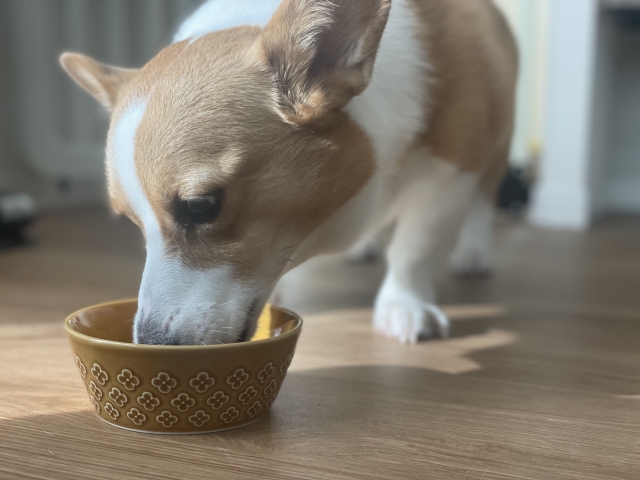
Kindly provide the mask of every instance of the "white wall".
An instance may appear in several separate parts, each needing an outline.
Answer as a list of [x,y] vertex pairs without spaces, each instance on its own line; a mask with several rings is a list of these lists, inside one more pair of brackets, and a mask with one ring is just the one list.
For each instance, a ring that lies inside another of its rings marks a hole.
[[79,89],[63,72],[57,59],[64,50],[79,51],[93,56],[101,61],[126,66],[141,66],[169,42],[178,24],[200,4],[202,0],[112,0],[99,2],[90,0],[0,0],[0,51],[2,70],[0,74],[0,159],[0,189],[18,190],[32,194],[42,210],[102,203],[106,200],[103,160],[108,117],[90,96]]
[[608,14],[606,21],[614,24],[613,50],[610,55],[612,65],[613,79],[610,96],[611,110],[615,113],[609,116],[611,120],[609,124],[610,136],[608,150],[601,159],[603,165],[602,172],[603,177],[600,208],[603,213],[614,212],[640,213],[640,24],[628,25],[612,19]]
[[620,20],[629,17],[629,13],[610,9],[611,2],[595,0],[553,0],[550,11],[551,25],[550,34],[549,93],[547,101],[547,128],[545,149],[541,163],[541,175],[535,193],[531,214],[532,219],[537,225],[585,230],[602,214],[623,212],[640,213],[640,55],[640,9],[635,15],[636,23],[627,23]]
[[535,192],[531,215],[532,221],[541,226],[583,229],[590,224],[592,215],[590,176],[593,94],[596,52],[598,0],[553,0],[550,5],[548,93],[546,101],[546,122],[545,144],[540,166],[540,177]]
[[539,154],[543,144],[544,138],[546,82],[547,74],[547,44],[549,21],[549,0],[494,0],[505,14],[516,36],[520,52],[520,74],[518,88],[516,127],[512,148],[511,157],[512,164],[516,166],[526,166],[531,159]]

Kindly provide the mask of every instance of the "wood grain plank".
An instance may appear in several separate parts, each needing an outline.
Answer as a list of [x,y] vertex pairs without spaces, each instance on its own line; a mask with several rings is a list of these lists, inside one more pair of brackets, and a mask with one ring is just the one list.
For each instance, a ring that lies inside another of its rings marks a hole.
[[37,243],[26,249],[0,252],[0,478],[65,479],[343,479],[514,479],[637,480],[640,476],[640,267],[640,229],[635,219],[616,219],[585,235],[541,231],[519,224],[503,224],[498,235],[498,276],[484,281],[459,282],[444,274],[438,282],[454,324],[454,338],[405,348],[371,332],[368,304],[381,275],[381,266],[346,266],[338,258],[326,258],[307,267],[314,276],[312,289],[292,291],[291,306],[305,313],[305,326],[291,370],[271,413],[261,421],[239,430],[200,436],[152,436],[116,429],[96,419],[77,374],[61,324],[65,314],[90,303],[135,295],[144,259],[137,230],[125,222],[115,222],[97,210],[45,216],[32,232]]

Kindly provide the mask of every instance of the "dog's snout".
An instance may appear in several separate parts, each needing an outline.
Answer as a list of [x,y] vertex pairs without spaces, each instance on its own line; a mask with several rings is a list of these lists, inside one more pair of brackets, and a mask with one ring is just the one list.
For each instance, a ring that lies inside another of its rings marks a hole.
[[133,338],[134,336],[134,343],[154,345],[181,345],[186,343],[179,332],[172,331],[169,322],[162,322],[158,316],[141,309],[138,313],[134,327]]
[[154,332],[146,330],[144,333],[139,333],[136,339],[136,343],[140,344],[157,345],[181,345],[183,344],[177,336],[173,335],[167,335],[160,332]]
[[250,339],[255,331],[255,322],[267,297],[271,292],[272,281],[267,282],[240,278],[231,264],[221,264],[207,268],[192,268],[185,259],[178,255],[169,254],[162,245],[152,245],[147,241],[147,257],[138,296],[138,310],[134,320],[133,343],[156,345],[190,345],[197,346],[235,343]]
[[248,310],[248,317],[241,321],[237,321],[238,315],[231,312],[220,311],[217,307],[217,302],[196,304],[171,308],[153,308],[150,302],[140,303],[139,309],[135,317],[133,328],[133,342],[138,344],[159,345],[201,345],[235,343],[245,341],[252,337],[256,329],[257,311],[257,302],[253,301]]

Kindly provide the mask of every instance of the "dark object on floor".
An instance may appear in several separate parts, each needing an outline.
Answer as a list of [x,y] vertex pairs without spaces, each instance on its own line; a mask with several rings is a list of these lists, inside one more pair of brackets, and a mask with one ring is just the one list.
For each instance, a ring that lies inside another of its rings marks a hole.
[[23,194],[0,194],[0,249],[18,246],[28,243],[27,237],[25,235],[25,228],[34,220],[36,213],[36,206],[34,201],[29,195]]
[[613,17],[617,22],[624,26],[628,28],[640,28],[640,12],[637,7],[635,8],[621,8],[609,10],[609,15]]
[[498,194],[497,207],[500,209],[506,210],[516,215],[520,215],[529,204],[531,184],[524,169],[518,168],[511,168],[508,172],[499,190]]

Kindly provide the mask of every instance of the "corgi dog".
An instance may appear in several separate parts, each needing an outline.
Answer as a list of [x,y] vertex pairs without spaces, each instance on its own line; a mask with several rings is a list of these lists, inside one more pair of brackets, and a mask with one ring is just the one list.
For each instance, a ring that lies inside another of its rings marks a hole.
[[174,345],[232,343],[252,337],[259,314],[282,276],[311,257],[347,250],[386,230],[392,232],[386,249],[388,270],[375,302],[372,326],[380,332],[405,343],[447,334],[450,324],[436,304],[433,266],[451,244],[453,269],[463,273],[483,272],[490,269],[494,197],[507,165],[513,128],[518,56],[514,38],[503,16],[490,0],[208,0],[181,26],[172,43],[139,70],[110,67],[78,53],[63,53],[60,63],[73,79],[112,113],[105,153],[111,207],[136,222],[145,236],[147,254],[132,337],[136,343]]

